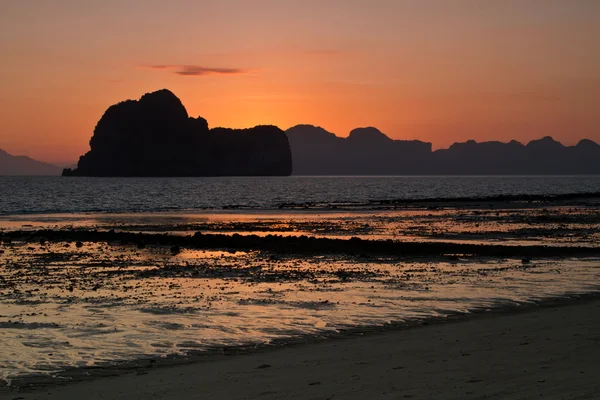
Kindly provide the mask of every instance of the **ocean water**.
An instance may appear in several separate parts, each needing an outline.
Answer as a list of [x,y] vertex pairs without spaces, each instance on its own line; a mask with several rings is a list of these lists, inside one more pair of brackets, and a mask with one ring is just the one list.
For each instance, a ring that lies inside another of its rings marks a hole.
[[0,215],[9,215],[33,213],[63,213],[104,212],[108,213],[209,210],[230,209],[254,209],[269,210],[291,205],[305,205],[329,207],[335,205],[357,205],[386,200],[436,198],[462,198],[528,194],[543,195],[594,192],[600,192],[600,176],[487,176],[467,177],[463,176],[365,177],[311,177],[293,176],[289,177],[150,178],[74,178],[52,177],[0,177]]

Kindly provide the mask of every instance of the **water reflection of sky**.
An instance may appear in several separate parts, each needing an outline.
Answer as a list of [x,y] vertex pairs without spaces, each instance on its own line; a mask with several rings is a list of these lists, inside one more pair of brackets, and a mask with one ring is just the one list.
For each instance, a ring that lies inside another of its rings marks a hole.
[[8,230],[23,229],[57,229],[74,228],[113,229],[125,231],[150,233],[155,232],[185,235],[199,231],[212,233],[239,234],[298,236],[303,235],[332,238],[359,237],[364,239],[416,241],[439,241],[457,243],[490,243],[514,245],[593,246],[600,241],[600,209],[592,207],[563,207],[541,208],[475,209],[456,208],[421,210],[335,211],[319,212],[313,211],[223,212],[175,213],[92,214],[41,215],[0,217],[0,229]]
[[205,351],[215,346],[266,342],[309,334],[321,334],[355,326],[374,325],[459,313],[556,296],[597,290],[600,276],[600,260],[537,260],[525,265],[520,260],[468,259],[451,262],[435,260],[408,261],[392,257],[355,259],[338,256],[294,258],[255,252],[201,251],[185,250],[173,256],[168,248],[127,246],[89,243],[79,249],[71,243],[14,243],[2,245],[2,266],[0,273],[0,355],[4,379],[24,374],[51,373],[65,367],[99,365],[142,357]]

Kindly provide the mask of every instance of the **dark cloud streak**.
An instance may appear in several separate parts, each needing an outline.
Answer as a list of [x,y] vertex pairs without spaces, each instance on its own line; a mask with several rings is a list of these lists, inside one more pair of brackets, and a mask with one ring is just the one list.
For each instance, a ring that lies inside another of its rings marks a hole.
[[234,68],[207,67],[196,65],[153,65],[148,67],[149,68],[155,70],[166,70],[177,75],[184,76],[195,76],[218,75],[238,75],[250,73],[251,71],[246,69]]

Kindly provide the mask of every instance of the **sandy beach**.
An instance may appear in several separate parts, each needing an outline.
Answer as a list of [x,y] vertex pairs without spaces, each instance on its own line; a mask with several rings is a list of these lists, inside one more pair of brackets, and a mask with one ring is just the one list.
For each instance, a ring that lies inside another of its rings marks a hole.
[[558,205],[551,200],[497,208],[487,203],[414,209],[321,212],[203,213],[124,214],[8,217],[0,220],[0,379],[10,386],[0,388],[0,399],[171,399],[222,398],[226,399],[481,398],[596,398],[598,368],[598,316],[600,283],[598,236],[600,220],[597,206],[583,202]]
[[225,399],[338,399],[364,398],[401,399],[405,398],[486,399],[594,399],[599,394],[600,384],[597,379],[600,373],[600,320],[600,300],[587,300],[559,306],[539,306],[519,313],[486,315],[400,330],[389,331],[270,350],[245,355],[223,356],[203,362],[177,366],[152,368],[152,364],[125,375],[19,392],[0,391],[2,399],[192,399],[204,398]]

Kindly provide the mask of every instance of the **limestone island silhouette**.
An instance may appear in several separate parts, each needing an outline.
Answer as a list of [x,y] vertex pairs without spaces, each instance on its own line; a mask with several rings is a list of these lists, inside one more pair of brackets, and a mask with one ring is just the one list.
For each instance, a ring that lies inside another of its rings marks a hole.
[[180,100],[169,90],[163,89],[142,96],[139,100],[129,100],[121,102],[108,108],[97,124],[90,142],[90,151],[81,157],[76,168],[63,170],[63,176],[132,177],[238,176],[286,176],[292,173],[291,153],[286,133],[274,126],[258,126],[248,129],[209,128],[206,119],[190,117]]

